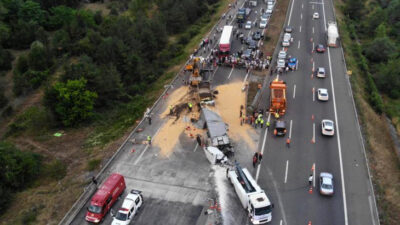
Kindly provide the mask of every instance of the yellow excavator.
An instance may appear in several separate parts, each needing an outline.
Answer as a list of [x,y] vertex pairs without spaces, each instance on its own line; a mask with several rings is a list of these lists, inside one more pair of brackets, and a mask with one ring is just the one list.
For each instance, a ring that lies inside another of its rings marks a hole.
[[186,71],[190,71],[192,73],[189,79],[189,82],[191,86],[198,86],[202,80],[202,78],[200,75],[200,57],[196,57],[192,59],[191,63],[187,64],[185,68]]

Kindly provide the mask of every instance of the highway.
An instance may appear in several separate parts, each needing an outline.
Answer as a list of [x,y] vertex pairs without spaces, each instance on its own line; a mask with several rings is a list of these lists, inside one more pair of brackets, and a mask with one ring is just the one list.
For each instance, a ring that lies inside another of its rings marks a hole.
[[[284,138],[274,137],[271,130],[256,128],[256,136],[252,138],[256,144],[254,149],[241,139],[233,141],[236,149],[235,159],[244,167],[249,169],[275,205],[271,224],[288,225],[312,224],[331,225],[351,224],[378,225],[377,214],[357,119],[341,48],[328,48],[325,53],[319,54],[312,51],[316,43],[325,43],[325,25],[328,20],[335,20],[332,2],[328,0],[305,1],[291,0],[288,11],[286,23],[294,28],[292,45],[288,49],[288,54],[299,59],[299,70],[278,76],[287,83],[288,110],[283,119],[287,122],[288,133]],[[152,125],[144,122],[139,125],[143,132],[133,133],[101,177],[103,179],[113,172],[121,173],[125,177],[128,189],[135,189],[143,191],[144,205],[131,224],[203,225],[211,221],[204,218],[204,213],[209,207],[209,199],[218,198],[222,203],[222,216],[223,224],[251,224],[232,187],[224,177],[218,177],[225,169],[212,167],[194,140],[182,133],[173,147],[172,153],[166,157],[160,157],[160,149],[156,146],[151,146],[139,143],[145,140],[147,135],[151,135],[154,141],[163,138],[163,126],[169,122],[162,114],[168,109],[169,96],[165,96],[152,109]],[[213,87],[259,78],[241,69],[226,67],[215,67],[212,82]],[[335,179],[335,194],[331,197],[324,197],[318,194],[318,180],[315,180],[311,194],[308,185],[308,175],[315,172],[317,179],[320,172],[331,172]],[[335,121],[335,136],[330,138],[321,136],[320,122],[323,118]],[[313,94],[313,89],[328,88],[330,98],[328,102],[319,102]],[[267,84],[263,89],[258,109],[268,109],[269,89]],[[189,74],[176,79],[168,92],[170,96],[182,87]],[[86,224],[85,219],[86,208],[90,202],[85,205],[73,219],[71,224]],[[311,76],[313,68],[324,66],[328,75],[324,80]],[[251,162],[251,158],[255,151],[262,151],[264,156],[260,165],[253,169]],[[266,4],[260,2],[254,9],[250,16],[251,21],[259,20],[261,7],[266,8]],[[232,44],[233,52],[237,52],[245,46],[234,38]],[[215,27],[222,27],[226,24],[236,25],[234,18],[226,23],[223,19]],[[241,29],[248,37],[252,31],[261,30],[254,27],[250,30]],[[290,134],[291,140],[290,148],[286,147],[285,140]],[[315,12],[319,12],[321,18],[313,20],[311,15]],[[102,224],[110,224],[112,219],[108,214]],[[116,210],[122,205],[122,198],[112,208]],[[228,15],[235,15],[238,7],[230,10]],[[199,55],[206,56],[211,53],[200,51]],[[215,32],[214,28],[208,36],[212,37]],[[275,79],[276,74],[266,79]],[[269,118],[272,122],[273,118],[267,115],[265,119]],[[239,1],[239,6],[245,1]]]

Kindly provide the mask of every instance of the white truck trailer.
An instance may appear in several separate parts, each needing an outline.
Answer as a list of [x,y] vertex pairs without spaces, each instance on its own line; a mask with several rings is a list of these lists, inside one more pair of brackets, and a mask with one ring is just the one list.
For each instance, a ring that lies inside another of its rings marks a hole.
[[327,45],[330,47],[337,47],[337,40],[339,37],[337,26],[336,22],[332,21],[328,21],[327,38]]
[[263,224],[272,221],[272,210],[273,206],[264,191],[263,191],[252,177],[248,170],[245,168],[242,169],[238,163],[236,163],[235,168],[227,171],[227,175],[228,179],[233,185],[242,205],[248,212],[250,219],[253,224]]

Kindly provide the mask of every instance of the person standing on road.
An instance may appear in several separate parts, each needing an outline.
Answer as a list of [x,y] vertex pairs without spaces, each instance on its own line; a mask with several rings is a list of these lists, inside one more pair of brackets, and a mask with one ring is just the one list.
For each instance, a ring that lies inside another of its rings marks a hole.
[[253,157],[253,167],[254,169],[258,161],[258,152],[256,152]]
[[260,119],[260,125],[262,129],[263,127],[264,121],[261,117]]
[[287,147],[290,148],[290,142],[291,142],[290,138],[287,138],[286,141]]
[[258,154],[258,160],[260,164],[263,156],[261,152]]
[[173,113],[173,106],[171,105],[169,105],[169,114],[172,115]]
[[149,125],[151,125],[151,123],[152,119],[150,115],[147,116],[147,117]]
[[189,102],[188,105],[189,111],[192,112],[192,108],[193,106],[191,102]]
[[202,142],[201,137],[200,135],[197,135],[196,140],[199,146],[202,146]]
[[266,123],[267,130],[269,130],[270,124],[270,122],[268,120]]
[[152,146],[151,145],[151,136],[149,135],[148,134],[147,139],[148,145]]
[[309,184],[311,187],[313,180],[313,174],[310,174],[310,175],[308,179]]

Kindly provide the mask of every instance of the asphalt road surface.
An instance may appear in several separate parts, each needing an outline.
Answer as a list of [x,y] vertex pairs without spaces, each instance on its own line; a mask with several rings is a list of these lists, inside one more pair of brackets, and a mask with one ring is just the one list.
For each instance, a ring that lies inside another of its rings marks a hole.
[[[249,147],[241,140],[234,142],[236,148],[235,159],[252,172],[275,206],[271,224],[304,224],[339,225],[343,224],[378,225],[375,204],[367,169],[363,148],[349,84],[345,69],[341,48],[331,48],[322,54],[312,53],[313,45],[320,43],[325,44],[325,24],[334,18],[332,2],[327,0],[309,1],[292,0],[288,10],[287,21],[294,29],[294,40],[287,54],[299,58],[299,70],[279,76],[288,84],[287,96],[288,102],[287,114],[283,118],[288,124],[288,133],[285,138],[274,137],[271,132],[259,128],[254,140],[258,145],[258,150],[264,152],[264,158],[260,165],[253,170],[251,163],[252,151],[242,151]],[[117,172],[125,176],[128,190],[135,189],[143,191],[145,204],[131,224],[156,224],[177,225],[200,224],[199,219],[209,205],[209,199],[224,195],[230,201],[227,208],[223,209],[224,224],[250,224],[246,212],[242,207],[233,189],[225,179],[219,181],[225,186],[224,193],[219,193],[211,174],[218,173],[217,168],[212,168],[202,152],[193,140],[182,134],[170,157],[165,159],[158,157],[159,148],[128,142],[123,146],[122,151],[107,170],[105,175]],[[227,67],[214,67],[212,87],[236,81],[244,81],[257,78],[245,70]],[[152,124],[142,123],[143,132],[134,134],[129,139],[145,140],[147,135],[156,138],[160,128],[167,121],[159,116],[167,109],[167,103],[161,100],[152,111]],[[318,181],[313,185],[313,193],[309,194],[308,177],[312,172],[318,175],[321,171],[333,173],[335,180],[335,194],[331,197],[319,196]],[[330,138],[322,137],[320,123],[321,119],[330,119],[336,122],[335,136]],[[319,102],[311,90],[324,87],[329,89],[329,102]],[[312,69],[320,66],[325,67],[328,75],[326,79],[311,78]],[[263,94],[258,108],[268,109],[269,87],[263,87]],[[259,2],[258,6],[254,8],[248,20],[259,21],[261,7],[266,8],[266,4]],[[220,21],[216,26],[221,28],[228,23],[237,26],[234,17],[239,6],[228,11],[234,18]],[[73,220],[72,224],[80,225],[85,223],[86,205]],[[183,85],[183,81],[189,77],[187,73],[184,78],[175,80],[170,93]],[[246,47],[234,38],[232,45],[232,53]],[[246,36],[250,36],[252,32],[260,29],[254,27],[250,30],[240,29]],[[291,148],[285,147],[285,139],[291,135]],[[102,224],[110,224],[112,218],[108,214]],[[320,18],[316,20],[311,19],[313,12],[319,12]],[[121,206],[123,197],[113,207],[115,211]],[[200,50],[199,55],[208,56],[211,52]],[[207,36],[213,37],[215,29]],[[216,33],[217,41],[221,33]],[[244,3],[240,0],[239,7]]]

